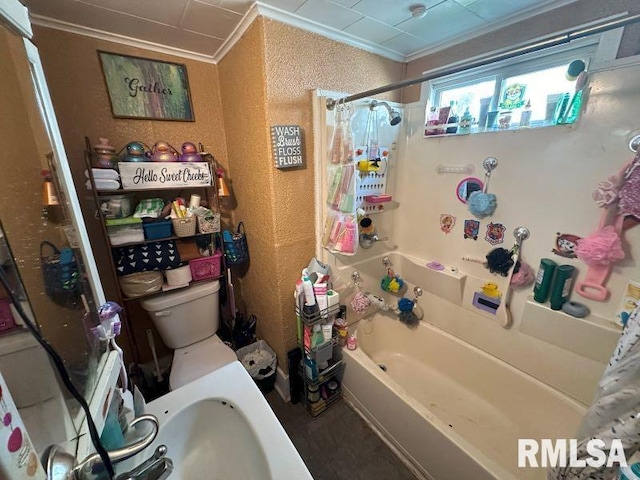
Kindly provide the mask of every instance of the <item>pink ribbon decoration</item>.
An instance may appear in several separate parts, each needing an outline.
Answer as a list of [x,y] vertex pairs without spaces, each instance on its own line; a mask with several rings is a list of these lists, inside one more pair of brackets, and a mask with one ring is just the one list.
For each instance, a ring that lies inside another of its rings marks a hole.
[[610,175],[607,180],[600,182],[594,191],[592,197],[598,206],[602,208],[616,201],[618,197],[620,186],[620,178],[616,175]]

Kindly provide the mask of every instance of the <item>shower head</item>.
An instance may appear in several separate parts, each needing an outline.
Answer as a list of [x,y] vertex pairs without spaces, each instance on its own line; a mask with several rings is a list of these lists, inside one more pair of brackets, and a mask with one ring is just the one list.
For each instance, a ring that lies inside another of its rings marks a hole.
[[391,107],[388,103],[384,102],[379,102],[374,99],[371,103],[370,108],[371,110],[375,109],[378,105],[383,105],[387,109],[389,116],[389,123],[393,126],[397,125],[401,122],[402,118],[399,112]]

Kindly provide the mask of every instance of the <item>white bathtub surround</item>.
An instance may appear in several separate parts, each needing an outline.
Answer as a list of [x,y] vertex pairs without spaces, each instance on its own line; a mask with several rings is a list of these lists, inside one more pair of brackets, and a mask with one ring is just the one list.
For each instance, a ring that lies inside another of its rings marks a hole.
[[410,330],[386,314],[378,314],[357,324],[359,350],[345,352],[345,375],[343,383],[346,398],[403,454],[424,477],[440,480],[459,480],[463,478],[513,480],[541,480],[547,477],[544,469],[521,470],[517,468],[517,438],[572,438],[585,411],[584,406],[494,357],[423,321],[416,330]]

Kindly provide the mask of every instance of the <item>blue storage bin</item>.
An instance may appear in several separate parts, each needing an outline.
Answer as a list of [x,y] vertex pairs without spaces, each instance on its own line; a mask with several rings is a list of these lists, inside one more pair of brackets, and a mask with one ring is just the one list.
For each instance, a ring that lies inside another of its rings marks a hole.
[[149,240],[159,239],[171,237],[172,233],[172,224],[170,220],[163,220],[159,221],[143,223],[144,233],[145,238]]

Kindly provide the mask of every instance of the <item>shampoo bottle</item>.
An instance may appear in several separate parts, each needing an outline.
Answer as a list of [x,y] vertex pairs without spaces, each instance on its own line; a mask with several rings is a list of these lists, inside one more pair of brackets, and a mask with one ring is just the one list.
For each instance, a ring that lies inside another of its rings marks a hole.
[[536,302],[543,303],[548,299],[552,278],[557,264],[552,260],[543,258],[540,263],[539,269],[536,277],[536,281],[534,287],[534,299]]
[[560,310],[563,304],[568,300],[571,289],[575,268],[570,265],[561,265],[557,267],[551,288],[550,301],[551,310]]
[[324,336],[322,332],[322,328],[320,324],[315,324],[313,327],[313,331],[311,340],[311,344],[312,348],[318,347],[324,343]]

